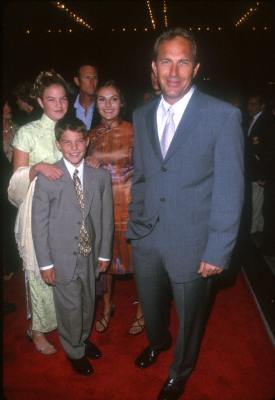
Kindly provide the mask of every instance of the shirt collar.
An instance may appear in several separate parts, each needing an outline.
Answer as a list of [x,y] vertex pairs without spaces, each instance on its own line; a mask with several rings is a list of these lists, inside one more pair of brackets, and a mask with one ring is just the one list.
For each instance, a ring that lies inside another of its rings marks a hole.
[[[80,103],[79,98],[80,97],[79,94],[78,94],[75,100],[74,104],[74,108],[77,109],[81,109],[85,110],[84,109]],[[89,105],[88,110],[94,107],[94,101]]]
[[176,114],[179,112],[182,113],[182,109],[185,109],[195,89],[193,85],[189,90],[182,98],[172,105],[167,102],[163,97],[163,94],[161,97],[161,104],[165,113],[166,113],[171,106]]
[[78,167],[76,167],[69,162],[69,161],[64,158],[63,158],[65,165],[72,179],[73,179],[73,175],[76,169],[78,170],[78,175],[80,179],[81,182],[83,182],[83,173],[84,165],[84,161],[83,159]]
[[51,119],[44,113],[41,118],[41,121],[45,127],[47,127],[54,128],[54,127],[56,123],[56,122]]
[[260,115],[261,115],[263,111],[262,110],[260,111],[256,114],[253,116],[253,121],[257,120]]

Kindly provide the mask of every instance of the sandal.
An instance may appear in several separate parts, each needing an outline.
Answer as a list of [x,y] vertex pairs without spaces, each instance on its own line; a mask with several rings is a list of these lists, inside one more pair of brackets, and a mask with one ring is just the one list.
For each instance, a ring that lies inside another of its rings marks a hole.
[[143,315],[140,317],[135,319],[130,328],[128,332],[131,335],[136,335],[140,334],[144,330],[145,326],[144,318]]
[[[30,329],[27,330],[27,335],[30,341],[33,342],[34,345],[37,351],[44,355],[51,355],[57,352],[56,348],[50,343],[48,342],[43,333],[37,331],[33,331]],[[38,343],[40,342],[36,340],[36,338],[44,336],[43,337],[44,341],[43,339],[44,344]]]
[[110,319],[113,317],[114,313],[115,306],[116,305],[112,304],[110,309],[111,310],[104,314],[102,314],[101,318],[96,321],[95,328],[97,332],[102,333],[107,330],[109,323]]

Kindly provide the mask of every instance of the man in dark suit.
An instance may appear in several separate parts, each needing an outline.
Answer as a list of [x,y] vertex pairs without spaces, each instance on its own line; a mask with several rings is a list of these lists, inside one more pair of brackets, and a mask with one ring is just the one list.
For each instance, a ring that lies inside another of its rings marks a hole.
[[78,118],[83,121],[85,125],[87,130],[91,129],[95,122],[94,118],[95,108],[95,92],[98,82],[98,75],[97,68],[93,65],[86,64],[82,64],[79,68],[75,77],[74,78],[74,82],[78,89],[78,94],[73,104],[73,114]]
[[250,122],[247,133],[246,154],[247,188],[248,194],[246,204],[248,210],[247,214],[250,219],[249,223],[250,233],[258,235],[261,231],[264,241],[263,248],[264,252],[271,254],[274,246],[274,222],[273,208],[274,210],[274,188],[272,191],[274,179],[274,154],[275,120],[270,110],[266,107],[265,100],[261,93],[257,92],[249,96],[247,106],[248,114],[250,118]]
[[111,179],[109,173],[100,168],[96,169],[84,165],[84,156],[89,142],[88,133],[83,123],[75,118],[66,117],[57,123],[55,129],[58,147],[64,158],[55,164],[63,171],[62,177],[51,182],[40,174],[37,179],[33,198],[32,221],[33,240],[37,259],[43,280],[48,284],[53,285],[54,299],[56,310],[59,335],[63,347],[75,370],[82,375],[89,375],[94,371],[86,358],[97,358],[101,356],[101,352],[88,340],[93,318],[95,299],[95,277],[100,272],[105,272],[111,260],[113,227],[113,209]]
[[127,235],[132,244],[136,279],[149,343],[135,361],[137,367],[145,368],[156,362],[160,353],[171,346],[171,338],[168,328],[168,317],[172,290],[179,319],[179,328],[173,360],[166,380],[158,396],[159,400],[179,398],[183,394],[185,384],[195,364],[207,315],[212,277],[227,268],[238,231],[243,199],[243,137],[240,112],[237,108],[200,92],[192,83],[199,69],[195,39],[189,32],[179,28],[161,34],[155,43],[152,67],[157,77],[162,93],[161,98],[143,106],[135,111],[133,120],[135,133],[134,154],[134,174],[132,184],[132,200],[129,210],[130,216]]

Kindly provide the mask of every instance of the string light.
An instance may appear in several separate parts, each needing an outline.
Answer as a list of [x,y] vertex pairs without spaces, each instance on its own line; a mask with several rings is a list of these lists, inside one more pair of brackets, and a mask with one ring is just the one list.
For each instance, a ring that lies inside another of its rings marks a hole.
[[164,24],[166,28],[168,27],[168,23],[167,10],[167,5],[166,0],[163,0],[163,8],[164,20]]
[[84,27],[92,31],[93,29],[85,20],[76,14],[66,6],[65,5],[64,3],[57,1],[53,3],[56,7],[66,12],[75,22],[80,24]]
[[[148,0],[146,0],[146,2],[149,14],[151,20],[151,24],[152,24],[154,31],[156,28],[155,22],[152,11],[150,4],[150,1]],[[147,31],[147,28],[144,29]]]
[[256,1],[256,5],[254,7],[250,7],[238,21],[236,22],[235,27],[238,27],[243,23],[254,13],[258,10],[258,7],[263,3],[257,2]]

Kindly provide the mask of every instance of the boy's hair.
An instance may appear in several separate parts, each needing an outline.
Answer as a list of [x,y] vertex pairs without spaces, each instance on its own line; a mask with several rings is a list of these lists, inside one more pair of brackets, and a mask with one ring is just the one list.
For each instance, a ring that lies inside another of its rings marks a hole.
[[55,137],[57,141],[60,141],[61,137],[64,132],[68,130],[80,133],[82,134],[84,139],[88,138],[89,133],[84,123],[79,119],[75,117],[71,116],[66,116],[56,122],[55,129]]

